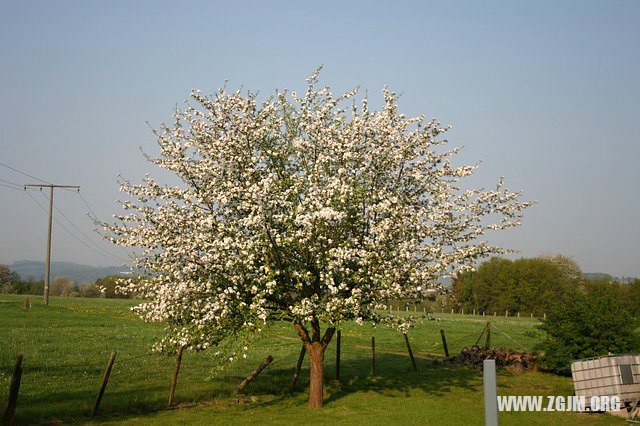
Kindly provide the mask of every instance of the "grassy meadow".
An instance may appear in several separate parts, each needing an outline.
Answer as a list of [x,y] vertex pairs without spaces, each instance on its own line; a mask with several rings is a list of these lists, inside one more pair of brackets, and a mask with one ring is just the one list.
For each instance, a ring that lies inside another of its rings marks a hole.
[[[149,348],[162,336],[162,325],[142,323],[129,309],[136,302],[128,300],[65,298],[51,297],[49,307],[43,306],[41,298],[31,296],[32,308],[22,308],[23,296],[0,295],[0,408],[4,410],[16,355],[24,354],[22,382],[16,414],[18,423],[36,423],[62,421],[77,423],[171,424],[179,422],[198,424],[245,424],[259,422],[266,424],[312,424],[316,423],[355,424],[483,424],[482,372],[470,367],[432,365],[431,359],[444,355],[439,330],[444,328],[451,354],[475,343],[488,319],[493,323],[492,346],[532,349],[540,337],[535,328],[536,319],[435,314],[437,321],[424,320],[408,333],[420,370],[413,371],[402,335],[389,329],[351,324],[342,329],[341,381],[335,380],[335,336],[327,351],[325,359],[326,406],[319,412],[306,408],[308,385],[308,357],[305,361],[296,392],[287,393],[301,345],[291,325],[283,322],[270,327],[255,344],[248,358],[234,363],[222,373],[212,377],[211,371],[216,361],[210,351],[184,354],[176,394],[177,409],[165,410],[176,357],[152,353]],[[538,372],[515,374],[498,370],[499,395],[572,395],[571,379]],[[585,424],[624,424],[624,420],[605,415],[552,412],[500,413],[500,424],[580,425]],[[89,418],[109,355],[115,349],[117,356],[97,418]],[[274,357],[273,363],[237,398],[234,389],[268,354]],[[370,336],[376,336],[376,376],[371,375]]]

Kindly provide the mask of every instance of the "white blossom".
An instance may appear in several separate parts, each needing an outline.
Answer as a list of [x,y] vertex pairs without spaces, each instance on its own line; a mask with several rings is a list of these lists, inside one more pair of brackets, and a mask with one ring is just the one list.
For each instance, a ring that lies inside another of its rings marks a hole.
[[130,198],[120,202],[123,209],[115,224],[103,224],[114,244],[140,248],[132,271],[144,271],[145,278],[123,280],[121,284],[130,291],[136,291],[144,301],[135,309],[147,320],[167,323],[167,336],[160,346],[184,345],[201,350],[243,330],[256,331],[271,320],[306,322],[316,319],[333,327],[345,321],[385,323],[406,331],[411,321],[374,311],[396,297],[418,297],[417,287],[436,286],[436,279],[472,267],[478,259],[506,251],[479,238],[492,231],[520,225],[521,211],[532,204],[519,201],[521,193],[508,191],[501,178],[494,190],[462,189],[460,182],[478,166],[455,166],[452,161],[458,149],[445,149],[447,141],[441,137],[451,128],[423,116],[410,118],[397,112],[396,93],[383,89],[384,107],[379,111],[370,111],[366,97],[359,104],[349,100],[357,95],[355,90],[337,98],[326,88],[316,89],[317,72],[311,75],[305,96],[280,92],[260,103],[255,95],[221,89],[209,96],[192,90],[190,105],[174,113],[174,122],[155,131],[161,154],[146,157],[152,163],[175,174],[183,183],[177,186],[163,185],[147,175],[139,185],[122,179],[119,186]]

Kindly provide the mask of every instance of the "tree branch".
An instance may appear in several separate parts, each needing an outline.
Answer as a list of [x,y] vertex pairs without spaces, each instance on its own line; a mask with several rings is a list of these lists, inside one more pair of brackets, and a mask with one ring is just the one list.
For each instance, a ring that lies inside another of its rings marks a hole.
[[311,340],[307,330],[301,323],[297,322],[293,324],[296,331],[301,338],[304,344],[311,344]]
[[325,348],[330,342],[336,330],[335,327],[328,327],[321,341],[321,342]]
[[321,332],[319,322],[317,318],[313,317],[314,318],[311,320],[312,334],[313,339],[312,337],[313,342],[320,342],[320,334]]

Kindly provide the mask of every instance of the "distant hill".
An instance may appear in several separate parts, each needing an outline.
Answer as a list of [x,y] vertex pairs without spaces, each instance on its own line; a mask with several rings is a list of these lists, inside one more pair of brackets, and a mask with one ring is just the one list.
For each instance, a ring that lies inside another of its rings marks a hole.
[[[50,275],[52,280],[59,276],[64,276],[79,283],[84,282],[92,282],[100,278],[110,275],[117,275],[129,270],[126,268],[115,266],[102,266],[96,267],[88,265],[83,265],[70,262],[51,262],[51,268]],[[36,261],[24,260],[22,261],[16,261],[9,265],[9,268],[20,275],[23,280],[32,279],[38,281],[44,279],[45,267],[45,262],[41,261]]]
[[604,273],[583,273],[583,276],[588,279],[595,280],[605,279],[611,281],[626,283],[630,283],[638,278],[635,277],[617,277]]

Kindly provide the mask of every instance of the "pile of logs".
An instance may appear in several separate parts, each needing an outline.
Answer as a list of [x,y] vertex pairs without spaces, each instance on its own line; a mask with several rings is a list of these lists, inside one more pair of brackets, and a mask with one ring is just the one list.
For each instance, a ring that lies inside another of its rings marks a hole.
[[481,368],[483,360],[488,359],[495,359],[497,366],[506,367],[508,371],[517,372],[522,372],[526,370],[538,370],[536,354],[532,353],[499,347],[489,348],[480,347],[475,345],[469,348],[466,347],[457,355],[434,361],[434,364],[447,364],[470,365],[476,366]]

